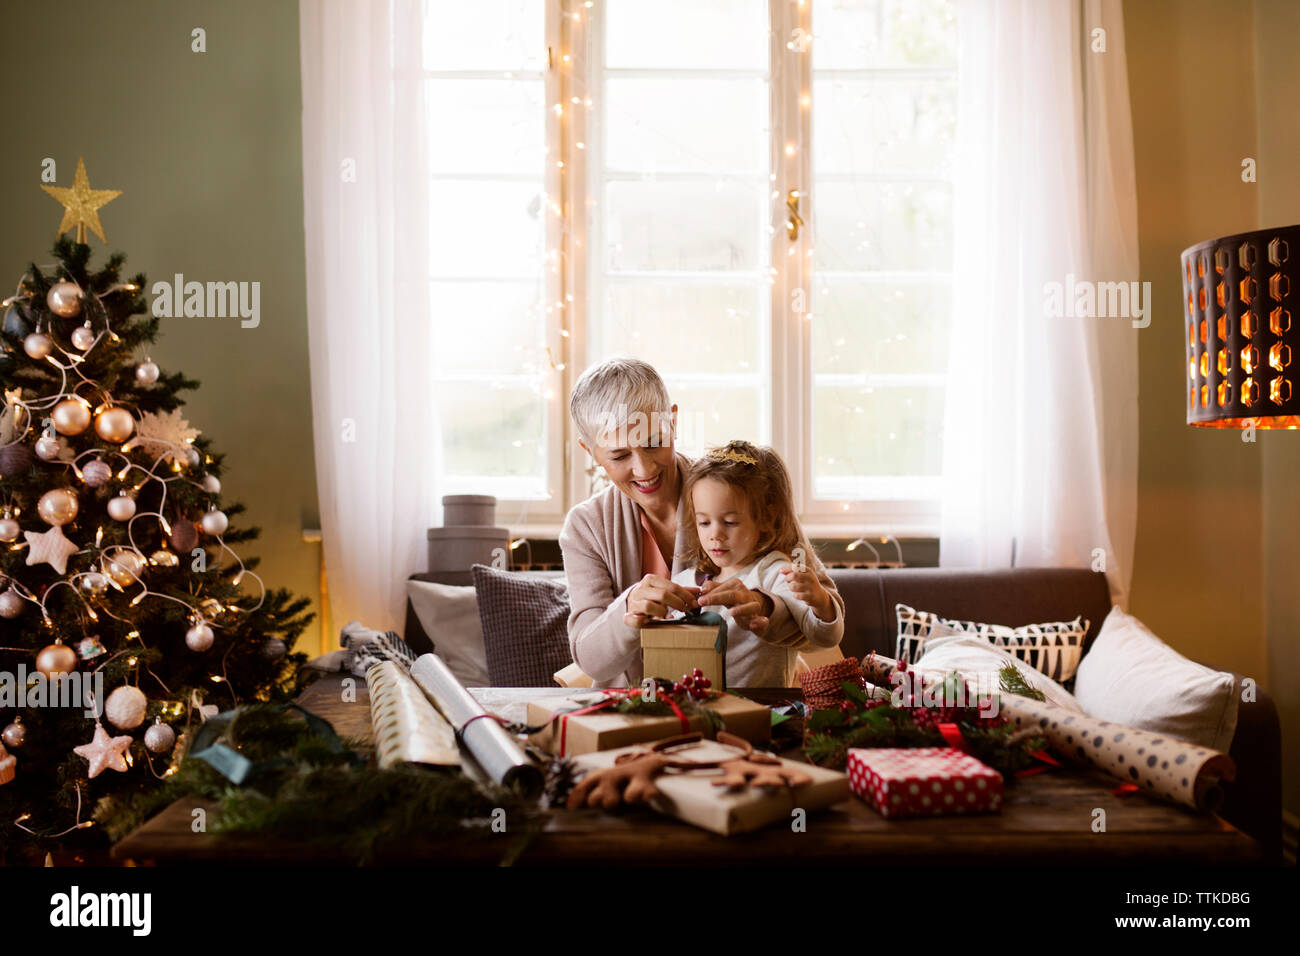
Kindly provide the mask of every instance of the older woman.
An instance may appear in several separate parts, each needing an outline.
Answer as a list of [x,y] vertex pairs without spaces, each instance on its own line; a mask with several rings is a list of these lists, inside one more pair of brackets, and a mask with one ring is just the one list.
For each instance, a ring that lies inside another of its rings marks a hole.
[[[612,485],[571,509],[559,537],[570,594],[569,641],[575,663],[600,686],[633,686],[642,679],[639,632],[630,622],[635,614],[659,617],[696,608],[699,589],[682,586],[669,579],[684,567],[679,556],[686,552],[685,511],[680,492],[690,461],[673,450],[677,412],[657,371],[644,361],[619,358],[588,368],[574,387],[569,406],[581,446],[607,474]],[[707,605],[727,607],[742,627],[762,618],[766,626],[764,640],[781,640],[795,626],[783,601],[761,590],[752,590],[734,578],[711,589]],[[808,562],[843,614],[843,601],[815,555]]]

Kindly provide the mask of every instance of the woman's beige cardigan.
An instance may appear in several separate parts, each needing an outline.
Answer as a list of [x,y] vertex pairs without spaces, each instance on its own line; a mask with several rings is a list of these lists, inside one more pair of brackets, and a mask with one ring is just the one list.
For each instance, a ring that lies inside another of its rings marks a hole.
[[[569,643],[574,662],[600,686],[634,686],[642,679],[639,632],[623,623],[628,593],[642,578],[642,530],[639,506],[613,484],[570,510],[559,538],[572,608],[568,623]],[[802,647],[807,643],[782,599],[771,595],[774,609],[764,641],[782,646]],[[680,556],[686,551],[685,499],[678,503],[677,532],[671,571],[675,575],[686,567]],[[844,615],[843,599],[814,553],[807,561],[838,607],[838,615]],[[678,453],[679,488],[691,461]]]

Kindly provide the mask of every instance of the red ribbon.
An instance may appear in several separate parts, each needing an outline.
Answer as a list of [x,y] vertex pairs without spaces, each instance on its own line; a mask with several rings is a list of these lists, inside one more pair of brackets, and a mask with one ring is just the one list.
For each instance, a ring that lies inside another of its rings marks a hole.
[[1063,765],[1044,750],[1038,750],[1030,753],[1030,757],[1036,759],[1051,766],[1039,766],[1022,769],[1014,774],[1017,777],[1029,776],[1048,771],[1053,767],[1059,768]]
[[947,722],[937,724],[937,728],[949,745],[949,746],[970,754],[970,749],[959,729],[956,723]]
[[1138,785],[1128,782],[1121,783],[1111,791],[1112,796],[1121,797],[1126,796],[1139,791]]
[[[603,699],[591,705],[557,715],[560,725],[559,757],[563,757],[566,753],[567,729],[568,717],[601,711],[613,707],[622,700],[643,693],[640,687],[624,689],[607,689],[603,691],[607,696]],[[690,721],[671,695],[656,693],[656,699],[666,702],[680,721],[681,733],[688,733],[690,729]]]

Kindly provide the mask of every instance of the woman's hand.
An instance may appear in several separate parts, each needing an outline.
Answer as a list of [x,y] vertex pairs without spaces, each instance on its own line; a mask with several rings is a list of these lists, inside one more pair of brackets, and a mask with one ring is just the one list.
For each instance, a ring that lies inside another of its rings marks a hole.
[[774,605],[772,599],[767,594],[749,589],[737,577],[722,582],[706,581],[699,592],[699,605],[704,606],[722,606],[728,608],[739,626],[759,636],[765,633]]
[[781,571],[794,596],[799,600],[809,605],[823,622],[834,621],[836,609],[832,599],[816,575],[805,567],[801,570],[787,564]]
[[667,617],[671,609],[686,611],[695,609],[699,606],[695,597],[701,589],[683,586],[660,576],[648,574],[628,593],[624,623],[629,627],[640,627],[652,619]]

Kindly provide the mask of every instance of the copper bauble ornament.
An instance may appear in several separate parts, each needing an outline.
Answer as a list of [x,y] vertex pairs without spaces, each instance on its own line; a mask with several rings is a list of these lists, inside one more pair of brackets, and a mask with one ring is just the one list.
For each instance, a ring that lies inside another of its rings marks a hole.
[[134,433],[135,423],[134,419],[126,409],[115,406],[109,406],[101,409],[95,416],[95,429],[100,438],[109,443],[120,443],[125,441]]
[[55,283],[47,293],[47,305],[51,311],[63,318],[71,318],[77,316],[82,310],[81,290],[76,284],[68,281],[61,281]]
[[153,552],[150,556],[150,563],[156,566],[165,567],[174,567],[178,565],[179,561],[178,557],[172,552],[164,548]]
[[85,351],[91,348],[94,343],[96,338],[95,334],[88,324],[75,328],[71,335],[71,341],[74,347],[81,351]]
[[60,454],[61,450],[61,446],[58,440],[52,437],[44,436],[35,442],[35,451],[37,456],[46,461],[54,461]]
[[38,654],[36,660],[36,670],[48,677],[58,674],[65,674],[70,673],[75,669],[77,662],[76,654],[71,647],[56,642],[43,648]]
[[130,520],[135,515],[136,507],[135,500],[124,492],[118,496],[110,499],[107,505],[108,514],[116,521],[123,522]]
[[7,725],[0,734],[0,740],[6,746],[12,749],[17,749],[21,748],[25,741],[26,735],[26,730],[24,725],[18,720]]
[[0,476],[7,477],[14,477],[26,471],[33,465],[34,461],[31,449],[20,443],[8,445],[0,449]]
[[55,405],[51,413],[51,418],[57,431],[62,434],[72,436],[82,434],[91,424],[91,411],[87,403],[80,399],[70,398],[62,401]]
[[72,490],[67,488],[58,488],[45,492],[38,501],[37,512],[46,523],[55,526],[61,526],[67,524],[76,518],[79,511],[79,505],[76,493]]
[[0,617],[11,619],[17,617],[23,611],[23,598],[10,587],[0,594]]
[[159,377],[159,367],[150,360],[149,359],[137,366],[135,373],[136,378],[139,383],[149,385],[157,381]]
[[0,542],[12,542],[16,540],[21,531],[19,523],[11,517],[0,518]]
[[122,587],[127,587],[138,580],[146,564],[145,559],[137,552],[130,550],[119,550],[106,559],[104,566],[104,570],[112,580]]
[[99,487],[108,482],[112,477],[112,468],[102,460],[96,459],[88,463],[82,470],[82,479],[90,488]]
[[210,597],[204,599],[199,603],[198,608],[204,617],[209,619],[217,617],[223,610],[221,603],[215,599]]
[[202,652],[207,650],[213,645],[214,635],[210,627],[204,622],[200,621],[188,630],[186,634],[186,644],[192,651]]
[[93,595],[100,595],[106,592],[109,586],[109,582],[106,575],[97,571],[90,571],[81,576],[79,580],[80,587],[87,593]]
[[161,754],[171,750],[177,739],[173,728],[159,719],[145,733],[144,740],[146,748],[152,753]]
[[284,657],[287,652],[287,645],[282,639],[273,637],[267,639],[263,644],[261,648],[261,653],[263,657],[269,660],[278,660]]
[[53,349],[53,342],[47,334],[37,332],[27,335],[24,340],[24,349],[30,358],[40,361],[50,355]]
[[174,550],[179,553],[189,553],[198,545],[198,532],[194,523],[184,518],[177,518],[171,525],[170,542]]

